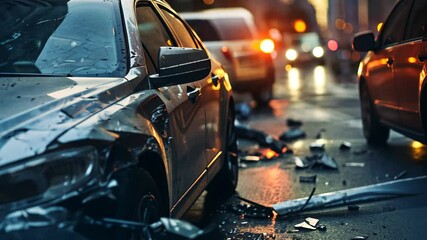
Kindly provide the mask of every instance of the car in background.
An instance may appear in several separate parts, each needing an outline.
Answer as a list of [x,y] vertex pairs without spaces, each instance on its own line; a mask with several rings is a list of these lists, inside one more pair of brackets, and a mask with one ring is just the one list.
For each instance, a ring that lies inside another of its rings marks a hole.
[[272,87],[275,81],[275,69],[271,54],[274,50],[274,42],[270,39],[261,39],[254,23],[252,14],[247,10],[243,8],[219,8],[195,12],[184,12],[180,14],[192,27],[200,37],[214,58],[218,60],[229,74],[233,88],[236,92],[250,92],[255,100],[262,105],[266,104],[273,98]]
[[[161,216],[181,217],[205,189],[220,194],[234,193],[238,177],[237,149],[234,122],[234,104],[228,75],[217,61],[209,57],[199,38],[166,2],[159,0],[94,0],[88,1],[72,0],[0,1],[2,17],[0,40],[0,94],[2,101],[0,110],[0,232],[7,231],[12,223],[14,230],[33,226],[29,224],[15,224],[19,214],[28,213],[23,219],[39,221],[33,214],[46,218],[44,209],[53,206],[63,206],[76,215],[151,223]],[[131,239],[120,232],[100,231],[95,239]],[[61,224],[53,219],[41,223]]]
[[368,52],[360,63],[358,72],[363,130],[368,143],[375,144],[385,144],[389,137],[390,128],[418,141],[427,142],[427,100],[426,75],[427,67],[426,63],[427,57],[427,18],[425,14],[427,7],[427,2],[422,0],[403,0],[398,2],[383,26],[376,41],[372,32],[363,32],[356,35],[353,41],[353,46],[356,51]]
[[305,32],[303,33],[283,33],[283,41],[285,62],[289,64],[301,64],[310,63],[325,64],[325,52],[320,36],[317,32]]

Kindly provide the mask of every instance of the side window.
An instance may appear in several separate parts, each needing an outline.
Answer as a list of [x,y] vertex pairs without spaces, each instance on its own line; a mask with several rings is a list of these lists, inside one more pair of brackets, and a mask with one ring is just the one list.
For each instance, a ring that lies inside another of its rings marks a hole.
[[424,0],[416,0],[413,7],[412,8],[411,14],[409,15],[409,19],[408,26],[405,39],[415,39],[422,38],[426,36],[427,36],[427,2]]
[[177,37],[181,42],[184,48],[185,47],[194,48],[198,48],[192,36],[189,32],[187,28],[185,26],[183,22],[174,15],[168,11],[163,9],[161,9],[166,18],[173,28],[177,35]]
[[380,41],[381,47],[384,47],[396,44],[403,40],[404,30],[406,24],[406,20],[408,17],[412,1],[408,0],[409,1],[401,1],[395,8],[387,20],[383,30],[380,37]]
[[158,65],[157,67],[158,59],[158,51],[161,46],[170,46],[174,45],[171,37],[166,30],[164,26],[154,11],[150,6],[146,5],[142,5],[137,7],[137,11],[136,12],[139,32],[144,50],[148,56],[147,61],[150,61],[152,65],[151,68],[153,67],[158,71]]

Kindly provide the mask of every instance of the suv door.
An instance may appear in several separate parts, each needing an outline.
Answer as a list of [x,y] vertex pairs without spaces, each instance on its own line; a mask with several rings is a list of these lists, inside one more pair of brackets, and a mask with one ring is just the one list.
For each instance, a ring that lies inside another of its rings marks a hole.
[[[196,98],[192,100],[188,95],[190,90],[189,86],[199,89],[199,82],[194,83],[164,87],[157,90],[159,95],[165,104],[169,116],[169,120],[171,135],[168,151],[172,154],[171,168],[172,183],[171,181],[172,214],[175,215],[174,211],[181,208],[176,205],[179,201],[186,202],[189,196],[199,195],[188,189],[197,189],[200,193],[207,185],[206,162],[204,156],[205,122],[205,115],[203,105]],[[139,3],[136,10],[137,20],[142,43],[144,48],[150,74],[158,73],[158,51],[160,46],[179,46],[171,31],[161,17],[157,7],[148,1]]]
[[418,133],[424,133],[419,111],[420,107],[419,105],[420,101],[419,95],[420,81],[425,80],[419,78],[425,63],[418,60],[418,56],[422,56],[427,57],[427,43],[424,38],[427,36],[427,15],[425,14],[427,10],[427,2],[419,0],[415,0],[410,14],[404,39],[405,43],[396,49],[396,58],[394,67],[395,71],[396,86],[398,90],[400,125],[405,127],[407,130],[414,131]]
[[395,81],[394,70],[395,62],[397,58],[397,52],[401,46],[400,44],[403,38],[405,24],[412,1],[401,1],[394,9],[384,25],[378,40],[378,50],[373,54],[367,66],[369,73],[368,86],[372,100],[375,104],[377,113],[381,116],[382,119],[390,124],[395,125],[399,123],[397,90]]

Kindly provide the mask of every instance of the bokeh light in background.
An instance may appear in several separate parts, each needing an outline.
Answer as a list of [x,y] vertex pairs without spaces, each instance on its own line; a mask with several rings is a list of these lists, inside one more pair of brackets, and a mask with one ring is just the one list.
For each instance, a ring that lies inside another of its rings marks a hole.
[[212,5],[215,1],[216,0],[203,0],[204,4],[208,5]]
[[379,33],[382,28],[383,24],[382,22],[381,22],[380,23],[379,22],[377,26],[377,30]]
[[338,50],[338,45],[337,41],[333,40],[329,40],[327,44],[328,48],[332,51],[334,51]]
[[294,28],[296,32],[301,33],[305,32],[307,30],[307,26],[305,22],[303,20],[299,19],[295,20],[294,24]]

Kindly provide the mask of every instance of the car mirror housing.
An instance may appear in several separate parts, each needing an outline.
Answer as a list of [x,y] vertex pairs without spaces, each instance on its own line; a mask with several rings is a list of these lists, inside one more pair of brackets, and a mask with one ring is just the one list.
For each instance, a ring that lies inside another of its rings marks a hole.
[[364,31],[366,32],[362,32],[355,34],[353,41],[353,49],[360,52],[365,52],[370,51],[375,49],[375,39],[374,35],[372,31]]
[[149,80],[150,88],[156,88],[187,83],[200,80],[208,76],[211,71],[211,63],[210,59],[205,51],[200,49],[176,47],[160,47],[158,61],[159,73],[157,74],[150,75]]

